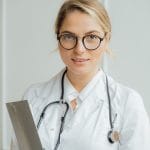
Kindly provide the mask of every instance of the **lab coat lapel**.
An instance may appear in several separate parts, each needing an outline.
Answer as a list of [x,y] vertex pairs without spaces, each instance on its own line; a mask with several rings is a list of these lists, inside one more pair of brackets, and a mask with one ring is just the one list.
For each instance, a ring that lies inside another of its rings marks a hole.
[[103,78],[103,74],[100,79],[97,83],[96,86],[95,86],[90,90],[86,96],[84,96],[84,100],[82,102],[80,106],[76,111],[74,115],[69,124],[69,126],[73,126],[75,125],[84,123],[89,120],[89,118],[93,116],[94,113],[98,113],[99,115],[96,117],[100,117],[101,111],[103,107],[103,104],[107,97],[106,96],[105,83]]
[[91,118],[93,114],[97,111],[98,111],[100,115],[101,111],[101,110],[103,106],[103,101],[104,103],[103,99],[98,99],[100,98],[96,95],[91,95],[87,98],[88,99],[84,101],[77,112],[74,118],[74,119],[73,123],[74,122],[77,124],[81,124],[81,121],[84,125],[89,119],[90,118]]

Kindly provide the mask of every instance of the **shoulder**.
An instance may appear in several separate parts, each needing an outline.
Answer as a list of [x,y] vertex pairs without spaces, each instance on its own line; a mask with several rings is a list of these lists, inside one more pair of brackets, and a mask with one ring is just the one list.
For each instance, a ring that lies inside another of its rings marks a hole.
[[130,99],[131,102],[141,101],[142,99],[141,95],[135,90],[121,83],[120,83],[112,78],[111,76],[108,76],[109,87],[112,97],[116,99],[121,102],[125,101],[123,102],[125,103]]
[[150,125],[149,118],[144,105],[143,99],[139,93],[135,90],[124,85],[116,81],[111,77],[109,75],[109,81],[110,87],[109,85],[111,97],[112,107],[113,112],[117,113],[120,124],[120,128],[122,128],[123,134],[126,133],[126,132],[128,129],[134,131],[134,128],[141,128],[142,123],[145,122],[145,130],[149,131],[150,127]]
[[112,102],[113,112],[116,112],[117,110],[117,121],[116,125],[120,132],[120,140],[121,146],[123,149],[127,149],[127,147],[133,149],[134,149],[135,145],[132,144],[139,142],[138,143],[139,146],[141,150],[141,148],[145,148],[145,150],[148,145],[149,147],[150,124],[149,118],[144,105],[143,100],[140,94],[135,90],[117,82],[113,79],[110,77],[109,76],[110,85],[110,89],[112,96],[113,94]]
[[37,83],[32,85],[26,90],[22,99],[24,100],[28,100],[31,110],[35,123],[37,123],[41,112],[46,105],[52,101],[56,100],[60,95],[60,91],[61,85],[60,83],[62,74],[63,74],[63,70],[62,70],[48,81],[40,83]]
[[54,92],[52,91],[55,91],[55,94],[57,90],[60,89],[60,82],[63,71],[63,70],[61,71],[49,80],[45,82],[37,83],[30,86],[25,92],[23,96],[23,97],[24,100],[28,100],[29,102],[30,103],[34,103],[34,99],[35,100],[37,101],[39,99],[41,100],[46,99],[51,96]]
[[135,90],[114,80],[112,77],[108,76],[109,87],[111,99],[112,104],[112,108],[114,111],[118,111],[118,112],[120,115],[120,117],[124,117],[123,116],[127,117],[132,116],[133,118],[135,117],[139,117],[141,113],[148,115],[147,114],[144,104],[143,100],[140,94]]
[[117,111],[120,116],[120,118],[122,121],[122,122],[124,125],[127,124],[127,126],[132,124],[133,126],[133,127],[137,125],[135,124],[140,124],[140,122],[149,122],[148,119],[149,121],[148,115],[145,108],[144,104],[143,99],[139,93],[135,90],[124,85],[116,81],[111,77],[109,77],[110,86],[110,93],[112,97],[111,98],[112,103],[113,111]]

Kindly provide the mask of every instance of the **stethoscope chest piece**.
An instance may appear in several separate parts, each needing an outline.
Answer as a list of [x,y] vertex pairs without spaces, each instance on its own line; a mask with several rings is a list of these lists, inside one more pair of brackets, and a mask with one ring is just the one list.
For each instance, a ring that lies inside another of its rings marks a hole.
[[118,142],[120,139],[120,133],[117,131],[110,130],[108,133],[108,138],[109,142],[113,144],[114,142]]

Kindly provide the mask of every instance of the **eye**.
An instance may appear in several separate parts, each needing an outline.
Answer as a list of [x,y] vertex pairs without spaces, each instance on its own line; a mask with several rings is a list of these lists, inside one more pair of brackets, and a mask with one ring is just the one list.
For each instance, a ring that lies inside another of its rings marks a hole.
[[74,35],[70,34],[64,34],[60,36],[61,40],[66,41],[71,41],[76,39],[76,37]]
[[98,39],[98,36],[93,34],[88,35],[86,36],[86,40],[93,40]]

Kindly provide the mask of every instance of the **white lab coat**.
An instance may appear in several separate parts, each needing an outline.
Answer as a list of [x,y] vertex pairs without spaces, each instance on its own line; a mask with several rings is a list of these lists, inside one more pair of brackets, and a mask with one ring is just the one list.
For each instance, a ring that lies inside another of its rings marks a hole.
[[[94,82],[91,80],[89,84],[83,89],[84,91],[82,95],[84,100],[79,102],[80,104],[76,111],[71,114],[71,107],[67,115],[66,120],[62,134],[61,133],[60,144],[58,150],[150,150],[150,126],[149,119],[144,107],[143,102],[140,96],[137,92],[118,83],[108,76],[108,81],[111,100],[112,110],[112,119],[114,119],[116,114],[118,114],[114,122],[114,129],[120,132],[120,141],[113,144],[109,143],[107,137],[108,131],[110,130],[109,115],[108,99],[106,89],[106,81],[105,74],[101,69]],[[28,100],[30,104],[32,111],[35,123],[37,124],[40,115],[44,107],[50,102],[55,101],[60,99],[61,87],[61,79],[63,70],[49,81],[44,83],[37,84],[30,87],[25,94],[24,99]],[[47,150],[53,150],[55,146],[59,128],[60,126],[60,119],[62,112],[59,106],[52,106],[47,109],[45,117],[42,122],[38,131],[43,147]],[[68,86],[64,85],[66,90],[65,92],[64,99],[67,99],[67,92],[72,91],[69,89],[68,91]],[[89,92],[84,92],[87,90]],[[66,85],[66,78],[65,83]]]

